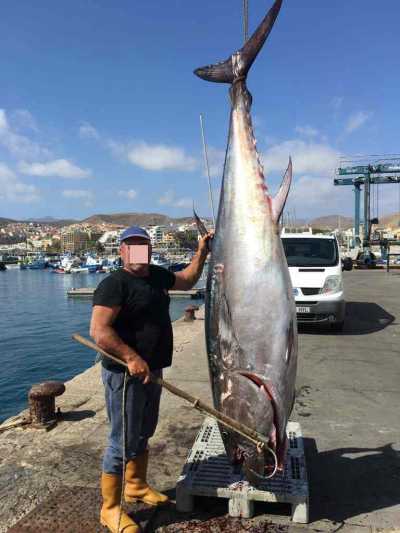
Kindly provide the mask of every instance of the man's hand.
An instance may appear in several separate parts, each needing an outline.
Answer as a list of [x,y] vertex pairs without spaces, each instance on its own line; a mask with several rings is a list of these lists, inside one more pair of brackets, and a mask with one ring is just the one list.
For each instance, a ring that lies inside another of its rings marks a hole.
[[150,370],[148,365],[139,355],[135,355],[127,361],[128,369],[130,375],[142,379],[144,384],[150,383]]
[[198,252],[203,256],[207,256],[210,251],[211,242],[214,236],[214,232],[210,231],[202,237],[201,238],[198,243]]

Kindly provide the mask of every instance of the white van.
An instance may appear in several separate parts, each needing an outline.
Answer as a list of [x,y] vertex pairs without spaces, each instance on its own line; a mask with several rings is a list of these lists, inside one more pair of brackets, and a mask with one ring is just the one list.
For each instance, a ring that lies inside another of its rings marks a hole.
[[334,331],[342,331],[345,315],[345,305],[342,276],[342,266],[338,244],[335,235],[313,234],[311,228],[308,232],[298,233],[291,233],[284,228],[281,235],[290,273],[296,305],[298,323],[314,323],[329,324]]

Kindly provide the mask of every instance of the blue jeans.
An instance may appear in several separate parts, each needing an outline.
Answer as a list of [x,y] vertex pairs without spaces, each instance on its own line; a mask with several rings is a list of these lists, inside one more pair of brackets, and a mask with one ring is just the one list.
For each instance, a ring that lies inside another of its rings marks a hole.
[[[144,453],[147,448],[148,440],[155,432],[158,420],[161,391],[161,386],[153,383],[144,384],[137,378],[129,376],[126,385],[125,418],[126,448],[126,460],[128,461]],[[105,390],[105,399],[107,412],[111,427],[108,443],[103,459],[103,472],[113,474],[122,475],[123,465],[123,453],[122,408],[123,395],[124,373],[113,372],[102,367],[102,377]],[[154,370],[153,374],[158,377],[162,377],[162,370]]]

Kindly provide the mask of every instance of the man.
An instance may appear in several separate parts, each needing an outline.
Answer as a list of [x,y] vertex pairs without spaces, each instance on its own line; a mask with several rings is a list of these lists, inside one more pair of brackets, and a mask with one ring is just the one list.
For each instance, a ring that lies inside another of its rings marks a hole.
[[148,233],[140,227],[133,226],[122,232],[120,250],[123,268],[104,279],[99,285],[94,294],[90,334],[99,346],[127,363],[130,376],[126,383],[125,422],[123,419],[123,400],[125,368],[104,357],[102,364],[102,377],[105,388],[106,407],[111,427],[108,445],[104,454],[101,483],[103,502],[100,518],[102,524],[114,532],[118,532],[118,522],[123,533],[139,533],[139,526],[120,508],[123,470],[123,421],[125,425],[126,444],[125,501],[142,501],[148,504],[157,505],[167,502],[168,498],[150,487],[146,480],[148,455],[147,444],[156,429],[161,391],[161,387],[150,382],[150,371],[156,376],[161,377],[162,369],[171,365],[173,344],[171,320],[169,314],[169,289],[189,290],[195,285],[201,275],[208,252],[208,242],[212,236],[208,233],[199,242],[198,250],[189,266],[182,271],[174,274],[160,267],[150,264],[152,249]]

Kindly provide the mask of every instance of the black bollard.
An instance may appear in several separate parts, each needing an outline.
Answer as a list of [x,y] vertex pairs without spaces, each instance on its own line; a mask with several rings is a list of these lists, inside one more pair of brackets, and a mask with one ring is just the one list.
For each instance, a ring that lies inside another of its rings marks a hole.
[[55,410],[55,397],[65,393],[65,386],[62,382],[54,381],[50,381],[33,385],[29,393],[29,404],[31,423],[31,427],[39,429],[49,429],[57,424],[57,418]]
[[195,306],[191,305],[186,308],[185,307],[184,321],[190,322],[195,320],[196,319],[195,312],[196,311],[200,308],[197,306]]

